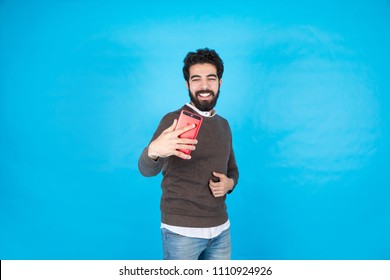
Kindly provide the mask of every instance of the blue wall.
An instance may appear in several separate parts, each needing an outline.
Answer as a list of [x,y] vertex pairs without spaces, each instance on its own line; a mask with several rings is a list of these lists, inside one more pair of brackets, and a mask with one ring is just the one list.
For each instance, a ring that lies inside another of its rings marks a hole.
[[220,1],[17,1],[1,0],[0,6],[0,259],[158,259],[162,257],[159,227],[160,178],[142,178],[137,169],[137,160],[163,115],[189,101],[181,71],[182,60],[188,51],[207,46],[218,51],[225,62],[226,72],[217,111],[230,120],[241,178],[236,190],[227,200],[232,225],[233,259],[390,259],[390,253],[389,150],[390,92],[390,2],[383,0],[361,1]]

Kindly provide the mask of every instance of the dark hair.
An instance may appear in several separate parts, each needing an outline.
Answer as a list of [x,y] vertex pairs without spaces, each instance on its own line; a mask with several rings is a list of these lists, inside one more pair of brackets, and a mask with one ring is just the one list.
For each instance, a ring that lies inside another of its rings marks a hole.
[[205,48],[203,49],[199,49],[195,51],[197,52],[189,52],[186,56],[184,60],[184,64],[183,71],[184,78],[188,83],[189,79],[189,69],[192,65],[196,64],[209,63],[215,66],[217,70],[217,75],[219,79],[221,79],[224,71],[223,61],[215,51],[216,50]]

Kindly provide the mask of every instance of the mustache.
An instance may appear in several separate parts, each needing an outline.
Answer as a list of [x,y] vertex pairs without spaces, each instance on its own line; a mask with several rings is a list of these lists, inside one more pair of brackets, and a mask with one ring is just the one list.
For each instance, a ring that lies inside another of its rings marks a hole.
[[199,94],[205,93],[209,93],[213,96],[215,96],[215,93],[213,91],[209,90],[200,90],[196,92],[195,93],[197,97]]

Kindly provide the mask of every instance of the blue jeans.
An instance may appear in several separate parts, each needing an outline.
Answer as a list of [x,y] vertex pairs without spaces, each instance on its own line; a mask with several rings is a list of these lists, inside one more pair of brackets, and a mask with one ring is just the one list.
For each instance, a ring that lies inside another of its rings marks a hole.
[[230,229],[225,230],[217,237],[209,239],[186,237],[172,232],[164,228],[161,228],[164,257],[165,260],[229,260],[231,257],[231,250]]

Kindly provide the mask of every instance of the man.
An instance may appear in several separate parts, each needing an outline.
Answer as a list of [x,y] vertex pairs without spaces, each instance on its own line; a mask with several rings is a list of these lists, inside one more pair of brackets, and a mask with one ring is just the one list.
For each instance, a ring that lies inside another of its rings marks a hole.
[[[222,60],[215,51],[205,48],[187,54],[184,60],[183,72],[191,101],[180,109],[164,116],[155,132],[149,145],[143,150],[138,163],[140,172],[145,176],[155,176],[162,170],[163,178],[162,182],[161,213],[161,225],[164,259],[231,259],[230,226],[225,204],[226,194],[231,192],[237,184],[239,175],[232,144],[232,135],[228,122],[216,113],[214,108],[220,93],[220,89],[224,69]],[[178,137],[185,132],[195,128],[191,125],[175,130],[176,124],[180,113],[183,109],[203,116],[203,121],[196,140]],[[190,156],[178,150],[191,150]]]

